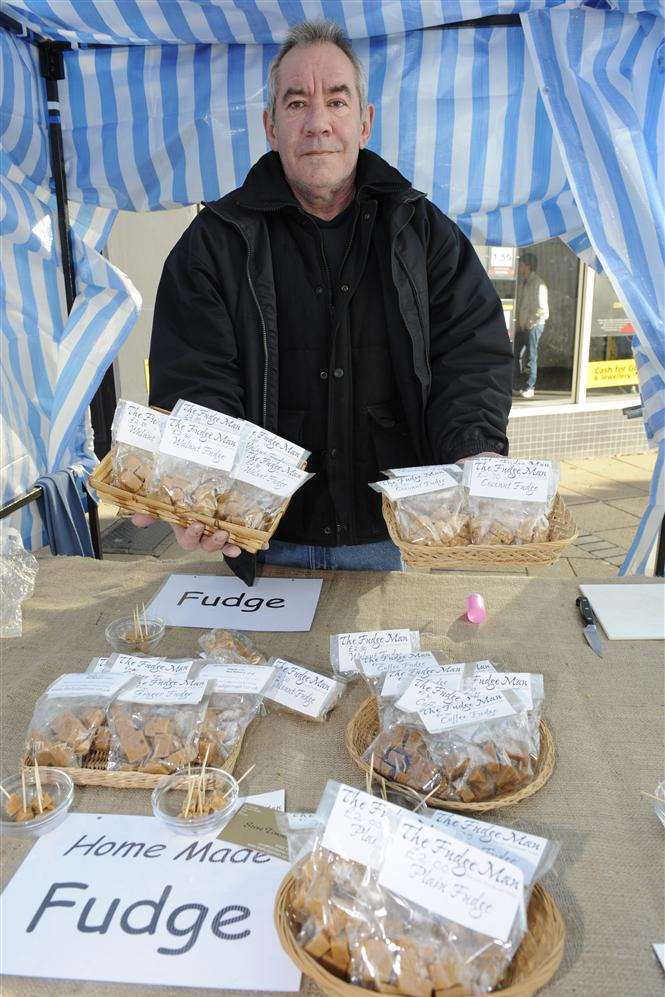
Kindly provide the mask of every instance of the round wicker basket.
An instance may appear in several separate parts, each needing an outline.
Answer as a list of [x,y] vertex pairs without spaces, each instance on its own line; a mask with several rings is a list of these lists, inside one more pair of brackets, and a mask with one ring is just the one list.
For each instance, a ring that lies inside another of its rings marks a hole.
[[531,566],[552,564],[560,557],[564,549],[577,538],[578,534],[575,524],[561,497],[557,494],[550,520],[550,535],[547,541],[539,543],[528,543],[517,545],[500,545],[490,546],[468,544],[460,546],[442,546],[408,542],[401,537],[391,502],[384,495],[382,502],[383,513],[391,539],[399,549],[406,566],[425,569],[445,569],[508,566]]
[[[470,813],[483,813],[511,806],[532,795],[542,788],[549,779],[554,769],[556,755],[553,737],[547,725],[541,720],[540,727],[540,754],[537,762],[535,776],[530,782],[513,792],[491,799],[478,802],[467,803],[438,798],[436,793],[428,798],[428,805],[432,807]],[[362,703],[347,726],[345,738],[348,751],[357,766],[365,773],[369,773],[370,766],[361,758],[379,732],[379,721],[375,696],[371,696]],[[377,775],[378,779],[396,793],[401,795],[411,802],[420,802],[423,795],[403,785]]]
[[[501,984],[493,992],[509,997],[530,997],[546,984],[556,972],[563,955],[565,939],[565,927],[562,917],[551,896],[537,884],[533,892],[528,910],[528,928],[520,946]],[[290,914],[290,899],[296,882],[292,870],[281,883],[275,902],[275,922],[278,935],[283,948],[297,967],[317,984],[324,993],[333,997],[358,997],[372,992],[337,977],[297,944],[293,920]],[[447,993],[451,997],[465,997],[469,993],[459,986],[446,991],[437,991],[438,996]]]

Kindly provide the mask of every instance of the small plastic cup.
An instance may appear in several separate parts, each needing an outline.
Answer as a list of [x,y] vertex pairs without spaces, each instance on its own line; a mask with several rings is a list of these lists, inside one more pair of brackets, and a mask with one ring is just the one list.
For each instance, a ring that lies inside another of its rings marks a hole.
[[[20,837],[39,837],[53,830],[61,824],[70,809],[74,796],[74,782],[67,773],[59,769],[39,766],[39,771],[42,793],[48,792],[54,801],[54,808],[34,816],[31,820],[17,822],[5,812],[8,800],[4,792],[0,794],[0,835]],[[24,770],[25,775],[26,801],[29,805],[33,797],[37,798],[37,792],[34,768],[26,766]],[[20,774],[11,777],[2,782],[2,789],[11,796],[15,794],[22,800],[22,782]]]
[[116,652],[138,655],[151,655],[164,636],[166,627],[163,619],[156,617],[140,617],[140,625],[145,634],[144,638],[136,637],[136,622],[132,614],[115,620],[107,626],[105,632],[106,640]]
[[205,787],[207,792],[214,791],[225,796],[224,805],[211,813],[186,817],[182,817],[181,813],[187,800],[190,785],[201,776],[202,768],[196,767],[189,772],[182,772],[163,778],[154,789],[151,799],[153,813],[169,830],[182,835],[201,837],[214,835],[223,825],[234,810],[237,802],[239,791],[238,783],[230,773],[218,768],[205,768]]

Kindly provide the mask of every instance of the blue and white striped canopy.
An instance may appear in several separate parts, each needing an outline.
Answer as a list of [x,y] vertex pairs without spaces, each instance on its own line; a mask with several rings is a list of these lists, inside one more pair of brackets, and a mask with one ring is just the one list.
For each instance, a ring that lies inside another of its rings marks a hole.
[[[0,108],[5,224],[3,331],[5,342],[3,501],[26,489],[43,471],[92,459],[83,416],[104,371],[131,329],[141,303],[130,282],[100,255],[118,209],[153,210],[215,198],[238,185],[266,147],[261,120],[268,66],[289,27],[305,18],[330,17],[344,26],[368,72],[370,98],[378,109],[371,147],[399,168],[478,243],[528,245],[559,235],[586,261],[601,260],[639,334],[639,362],[648,435],[662,443],[663,325],[658,274],[663,262],[662,171],[663,18],[659,0],[245,0],[10,0],[2,8],[26,29],[23,39],[2,31],[3,91]],[[29,32],[75,45],[64,54],[65,78],[60,84],[60,107],[77,276],[77,297],[72,315],[66,316],[47,151],[45,102]],[[492,14],[520,14],[522,27],[443,27]],[[34,526],[25,512],[24,534]],[[630,564],[643,563],[642,547]],[[649,525],[642,546],[654,538]]]

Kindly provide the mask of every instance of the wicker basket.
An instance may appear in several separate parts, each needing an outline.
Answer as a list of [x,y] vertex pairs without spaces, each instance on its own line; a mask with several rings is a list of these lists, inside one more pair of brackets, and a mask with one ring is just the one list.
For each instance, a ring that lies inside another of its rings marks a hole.
[[[532,795],[542,788],[549,779],[554,769],[556,753],[552,735],[546,724],[541,720],[540,727],[540,751],[534,778],[520,789],[489,800],[467,803],[438,798],[436,793],[428,797],[428,805],[432,807],[470,813],[483,813],[511,806]],[[346,735],[346,746],[355,763],[364,773],[368,773],[370,767],[362,758],[366,750],[379,733],[379,721],[376,700],[373,696],[365,700],[358,709],[347,726]],[[393,791],[407,798],[410,802],[421,801],[423,795],[405,786],[376,774],[377,778]]]
[[[153,789],[165,776],[161,774],[154,774],[135,771],[107,771],[108,752],[96,751],[86,756],[83,766],[79,768],[63,768],[76,785],[87,786],[96,786],[114,789]],[[232,773],[238,758],[243,742],[242,736],[222,764],[225,771]],[[23,765],[27,767],[29,762],[24,758]]]
[[393,506],[385,495],[382,501],[383,513],[391,539],[399,549],[406,566],[425,569],[445,569],[508,566],[531,566],[552,564],[560,557],[565,547],[574,541],[578,535],[576,526],[560,495],[556,495],[550,520],[550,533],[548,541],[515,545],[480,545],[442,546],[408,542],[400,536]]
[[177,511],[169,504],[147,497],[128,492],[111,484],[112,470],[112,455],[108,453],[89,477],[89,486],[111,503],[132,515],[137,513],[150,515],[169,523],[184,526],[197,522],[204,526],[204,534],[209,535],[218,530],[228,531],[230,542],[251,553],[255,553],[262,549],[274,533],[288,505],[287,499],[272,522],[270,530],[262,531],[230,523],[204,515]]
[[[546,984],[556,972],[563,955],[565,939],[565,926],[559,911],[550,895],[538,885],[535,886],[528,909],[528,928],[520,946],[504,978],[494,992],[509,997],[530,997]],[[290,900],[296,883],[292,870],[282,882],[276,898],[275,909],[276,929],[282,946],[295,965],[318,985],[324,993],[336,997],[357,997],[373,992],[359,986],[351,984],[337,977],[297,944],[290,909]],[[445,991],[436,991],[442,997],[465,997],[469,992],[458,986]]]

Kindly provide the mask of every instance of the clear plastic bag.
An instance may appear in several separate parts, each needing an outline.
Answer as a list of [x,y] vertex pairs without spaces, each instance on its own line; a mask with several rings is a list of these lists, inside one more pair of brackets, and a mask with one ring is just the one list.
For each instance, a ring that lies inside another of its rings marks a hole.
[[271,657],[267,664],[275,669],[274,677],[264,691],[264,698],[269,704],[269,712],[290,712],[318,721],[325,721],[339,701],[346,687],[342,682],[281,658]]
[[218,628],[209,631],[199,638],[200,656],[207,660],[219,662],[245,662],[264,666],[268,660],[256,646],[248,635],[240,631]]
[[22,635],[22,602],[31,596],[34,590],[38,566],[35,556],[24,548],[21,536],[17,530],[11,527],[3,527],[0,531],[0,637],[16,637]]
[[386,655],[369,656],[359,660],[359,669],[372,693],[376,696],[380,713],[384,706],[390,704],[401,695],[412,681],[417,678],[439,678],[447,683],[449,688],[460,691],[468,682],[473,672],[473,665],[466,663],[446,664],[444,652],[435,651],[415,651],[409,653]]
[[231,486],[229,474],[238,444],[238,434],[233,425],[228,428],[214,424],[205,424],[201,421],[193,422],[172,413],[166,424],[154,462],[153,482],[157,498],[170,504],[179,512],[221,519],[223,505]]
[[420,648],[420,635],[418,631],[406,629],[386,629],[382,630],[334,634],[330,635],[330,660],[333,671],[340,680],[345,681],[355,678],[359,671],[360,664],[365,658],[382,656],[387,657],[396,653],[417,652]]
[[207,660],[200,669],[197,677],[207,681],[209,698],[198,742],[198,760],[214,766],[223,764],[237,744],[254,718],[264,713],[263,694],[274,674],[273,668],[246,662],[221,663]]
[[107,752],[110,745],[110,735],[107,720],[108,709],[117,695],[131,680],[130,676],[102,674],[73,673],[60,676],[37,701],[25,741],[25,756],[32,762],[41,765],[68,768],[81,768],[87,755],[95,752]]
[[461,483],[461,470],[448,464],[440,467],[423,469],[419,472],[393,475],[388,481],[372,483],[370,487],[387,497],[392,505],[400,536],[407,542],[429,545],[450,546],[467,542],[466,523],[467,518],[463,507],[464,493]]
[[[505,468],[505,478],[508,483],[512,476],[527,479],[531,472],[544,475],[542,499],[536,501],[524,498],[502,498],[495,493],[497,489],[488,488],[492,495],[473,494],[474,490],[481,490],[477,468],[485,466],[487,459],[477,458],[466,460],[463,471],[463,480],[466,496],[465,502],[468,513],[468,527],[470,543],[476,545],[517,545],[547,541],[550,529],[549,518],[552,511],[559,480],[559,466],[551,461],[516,460],[508,458],[489,458],[494,474],[498,468]],[[525,495],[529,490],[528,485],[523,490]]]
[[[275,455],[277,451],[263,449],[254,433],[250,432],[244,439],[241,433],[241,441],[230,474],[231,483],[229,492],[224,497],[222,517],[226,522],[261,531],[269,531],[275,519],[295,491],[308,481],[313,475]],[[294,447],[289,442],[273,436],[275,441]],[[298,452],[306,456],[309,452],[297,447]]]
[[122,399],[117,404],[111,429],[112,443],[111,449],[112,471],[111,485],[137,495],[146,496],[153,493],[153,483],[154,455],[158,447],[168,416],[138,404]]

